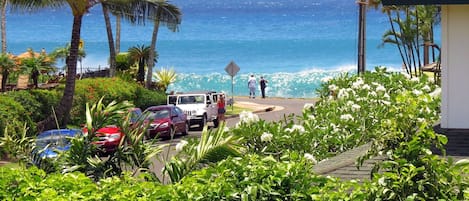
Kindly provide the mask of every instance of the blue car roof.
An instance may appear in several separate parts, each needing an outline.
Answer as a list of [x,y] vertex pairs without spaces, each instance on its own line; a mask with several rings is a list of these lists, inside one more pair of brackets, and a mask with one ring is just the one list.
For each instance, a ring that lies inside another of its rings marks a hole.
[[81,134],[81,130],[77,129],[53,129],[55,130],[51,130],[45,131],[41,133],[36,137],[38,138],[47,137],[51,135],[64,135],[69,137],[73,137],[77,135]]

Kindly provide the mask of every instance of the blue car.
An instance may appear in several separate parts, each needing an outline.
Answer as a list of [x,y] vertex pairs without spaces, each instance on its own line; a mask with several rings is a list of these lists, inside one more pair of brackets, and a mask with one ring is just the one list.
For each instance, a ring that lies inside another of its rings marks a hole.
[[[71,144],[69,139],[79,135],[82,135],[82,131],[78,129],[55,129],[51,130],[45,131],[39,134],[36,139],[36,147],[33,152],[34,155],[39,156],[40,159],[47,158],[52,158],[57,156],[59,151],[66,151],[70,149]],[[37,160],[33,160],[36,164]]]

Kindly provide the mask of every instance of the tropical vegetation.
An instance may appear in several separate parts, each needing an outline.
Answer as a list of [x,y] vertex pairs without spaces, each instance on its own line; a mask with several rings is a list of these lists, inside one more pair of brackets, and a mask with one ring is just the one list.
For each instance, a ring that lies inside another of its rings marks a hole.
[[[52,196],[62,199],[81,197],[86,199],[125,200],[132,198],[166,200],[373,200],[467,200],[469,196],[469,161],[463,160],[456,162],[444,155],[443,147],[447,140],[445,136],[435,133],[431,125],[439,119],[438,109],[441,89],[426,76],[410,78],[407,74],[387,72],[385,68],[377,68],[375,72],[368,72],[359,76],[347,74],[331,79],[324,79],[324,84],[318,91],[321,98],[317,103],[305,106],[302,116],[285,116],[284,120],[269,123],[262,120],[254,114],[247,112],[240,114],[240,122],[230,129],[222,125],[216,130],[204,129],[201,139],[182,140],[173,148],[179,152],[171,158],[154,141],[141,141],[141,127],[126,125],[117,111],[129,107],[128,102],[103,104],[102,99],[92,106],[87,107],[86,117],[88,130],[92,131],[107,121],[120,122],[129,140],[121,141],[121,151],[107,158],[97,158],[86,137],[73,140],[72,151],[63,153],[63,157],[42,168],[48,171],[31,168],[18,171],[4,168],[0,188],[2,199],[22,198],[27,199],[40,199]],[[363,144],[369,144],[370,148],[365,156],[357,160],[358,168],[364,160],[374,157],[380,157],[367,180],[346,180],[314,173],[314,167],[329,158]],[[148,169],[150,158],[160,160],[165,166],[163,171],[167,177],[160,178]],[[443,155],[435,155],[438,150]]]

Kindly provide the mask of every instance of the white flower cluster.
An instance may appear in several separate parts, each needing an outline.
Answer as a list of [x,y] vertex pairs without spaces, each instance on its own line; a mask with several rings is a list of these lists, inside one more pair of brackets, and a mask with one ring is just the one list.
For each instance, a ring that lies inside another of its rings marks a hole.
[[299,133],[303,133],[305,132],[305,128],[301,125],[293,125],[292,128],[286,128],[285,131],[288,132],[293,133],[291,132],[298,131]]
[[351,114],[344,114],[340,116],[340,119],[346,121],[353,121],[354,118],[353,117]]
[[239,114],[240,122],[237,124],[244,123],[254,123],[259,121],[259,119],[258,115],[257,115],[251,112],[243,111]]
[[304,156],[307,160],[311,161],[313,164],[317,164],[317,161],[313,155],[308,153],[305,153]]
[[272,140],[273,136],[271,133],[265,132],[260,136],[262,137],[260,137],[262,142],[270,142]]
[[181,151],[182,151],[184,147],[188,144],[188,142],[184,140],[182,140],[177,144],[176,145],[176,151],[180,152]]

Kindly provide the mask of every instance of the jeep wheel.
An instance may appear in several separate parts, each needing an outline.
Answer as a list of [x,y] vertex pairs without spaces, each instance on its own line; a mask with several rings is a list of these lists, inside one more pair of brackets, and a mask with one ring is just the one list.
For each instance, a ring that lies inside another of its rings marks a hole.
[[199,128],[200,126],[201,130],[203,129],[207,122],[207,117],[208,116],[204,115],[200,123],[199,124]]

